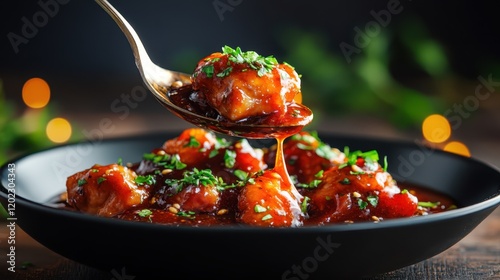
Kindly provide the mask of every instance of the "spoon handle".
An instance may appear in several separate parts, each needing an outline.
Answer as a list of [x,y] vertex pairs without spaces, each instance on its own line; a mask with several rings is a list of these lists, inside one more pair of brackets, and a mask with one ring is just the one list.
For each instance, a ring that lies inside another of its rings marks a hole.
[[136,64],[142,74],[144,70],[144,64],[152,64],[151,60],[148,55],[138,35],[133,28],[123,16],[106,0],[96,0],[97,3],[110,15],[120,28],[125,35],[128,40],[133,52],[135,59]]

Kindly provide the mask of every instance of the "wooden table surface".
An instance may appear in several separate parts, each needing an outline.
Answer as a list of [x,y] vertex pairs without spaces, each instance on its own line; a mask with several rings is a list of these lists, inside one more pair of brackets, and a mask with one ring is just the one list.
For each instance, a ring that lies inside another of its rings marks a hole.
[[[498,208],[484,220],[481,224],[462,240],[444,252],[434,257],[416,264],[398,270],[368,278],[373,280],[377,279],[443,279],[500,279],[500,208]],[[82,279],[89,280],[137,280],[139,277],[116,271],[100,271],[69,260],[51,251],[34,240],[17,226],[16,233],[16,263],[18,267],[14,273],[7,270],[6,260],[8,230],[6,224],[2,223],[0,229],[0,279],[11,280],[67,279],[76,280]],[[23,263],[27,263],[24,268],[20,267]]]

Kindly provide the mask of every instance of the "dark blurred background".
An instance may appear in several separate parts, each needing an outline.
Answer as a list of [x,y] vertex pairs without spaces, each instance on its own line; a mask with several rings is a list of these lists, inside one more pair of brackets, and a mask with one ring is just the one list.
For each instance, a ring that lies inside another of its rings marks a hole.
[[[471,154],[498,165],[499,154],[485,152],[487,148],[499,150],[500,130],[500,56],[498,34],[499,26],[496,5],[489,1],[319,1],[207,0],[203,1],[113,0],[112,4],[129,20],[141,37],[153,61],[166,68],[190,73],[199,59],[227,45],[274,56],[293,65],[302,76],[304,103],[313,108],[316,117],[311,129],[376,136],[411,139],[422,138],[421,125],[426,116],[433,114],[445,115],[454,127],[450,140],[459,140],[468,146]],[[177,119],[149,96],[126,103],[122,95],[133,97],[143,85],[127,40],[114,22],[94,1],[59,0],[9,1],[1,4],[0,125],[2,136],[0,143],[0,163],[16,154],[56,144],[46,139],[45,124],[53,117],[65,117],[71,124],[73,132],[69,141],[84,139],[86,132],[98,128],[102,118],[109,118],[114,128],[103,132],[103,137],[109,137],[184,128],[190,125]],[[52,89],[49,105],[40,109],[27,109],[21,97],[21,91],[25,82],[34,76],[44,79]],[[482,84],[478,76],[488,81],[487,98],[480,100],[475,96],[477,87]],[[467,115],[459,111],[457,106],[465,106]]]

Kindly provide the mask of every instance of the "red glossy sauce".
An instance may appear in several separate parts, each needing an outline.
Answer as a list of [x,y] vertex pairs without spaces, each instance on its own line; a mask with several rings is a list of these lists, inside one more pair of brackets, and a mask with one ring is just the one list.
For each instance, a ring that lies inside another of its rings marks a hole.
[[[130,200],[129,186],[118,178],[111,180],[102,174],[110,174],[109,169],[116,169],[116,164],[105,166],[96,166],[76,174],[68,179],[68,189],[76,189],[68,199],[71,208],[90,213],[103,213],[102,209],[122,207],[119,213],[107,216],[127,220],[176,225],[207,226],[215,225],[244,224],[259,226],[300,226],[367,221],[379,222],[388,219],[431,214],[452,209],[455,204],[449,197],[420,187],[407,184],[392,185],[390,175],[377,168],[369,167],[377,171],[369,171],[364,160],[357,160],[355,165],[342,167],[341,163],[346,161],[342,153],[313,138],[310,134],[303,132],[287,139],[282,147],[283,157],[279,151],[280,145],[258,149],[252,147],[244,140],[226,142],[201,129],[188,129],[176,138],[167,140],[163,146],[152,150],[140,161],[129,166],[127,172],[135,172],[137,177],[145,178],[149,176],[155,180],[134,180],[142,183],[132,193],[141,193],[145,189],[147,194],[142,202],[127,204]],[[235,185],[219,189],[191,181],[180,188],[178,182],[194,169],[209,171],[227,184]],[[413,199],[423,202],[439,202],[438,207],[419,207]],[[243,182],[237,170],[246,172],[254,181]],[[111,196],[106,190],[111,188],[122,190]],[[358,170],[361,166],[368,172],[356,174],[352,169]],[[332,151],[333,155],[317,155],[321,151]],[[228,154],[232,154],[235,161],[228,164]],[[184,162],[179,169],[171,168],[180,162]],[[375,185],[382,181],[385,187]],[[110,196],[116,201],[109,202]],[[322,181],[315,185],[314,180]],[[78,181],[86,183],[79,186]]]

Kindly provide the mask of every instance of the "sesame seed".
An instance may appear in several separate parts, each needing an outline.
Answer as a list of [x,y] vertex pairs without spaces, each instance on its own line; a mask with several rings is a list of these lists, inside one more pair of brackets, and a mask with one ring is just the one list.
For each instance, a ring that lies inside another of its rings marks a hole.
[[381,219],[376,216],[372,216],[371,219],[376,222],[381,221],[379,220]]
[[176,203],[175,202],[172,206],[176,208],[176,209],[180,209],[181,208],[180,204]]
[[355,165],[351,165],[351,167],[352,171],[357,172],[363,172],[363,169],[360,167],[354,164]]
[[179,88],[179,87],[183,86],[183,83],[180,81],[176,81],[172,83],[171,87],[175,88]]
[[168,208],[169,212],[170,212],[174,214],[177,214],[178,213],[178,209],[174,208],[176,207],[171,206]]
[[220,209],[217,213],[217,215],[223,215],[227,213],[228,211],[228,209]]
[[281,179],[281,176],[277,173],[273,172],[269,173],[271,174],[271,176],[277,179]]
[[345,220],[344,223],[349,223],[350,224],[355,223],[351,220]]
[[162,175],[166,175],[172,172],[174,170],[170,169],[163,169],[161,172]]
[[156,154],[159,155],[164,155],[167,153],[163,150],[159,150],[159,152],[158,150]]
[[352,197],[353,195],[356,199],[357,198],[361,197],[361,194],[360,193],[355,191],[355,192],[352,193]]

